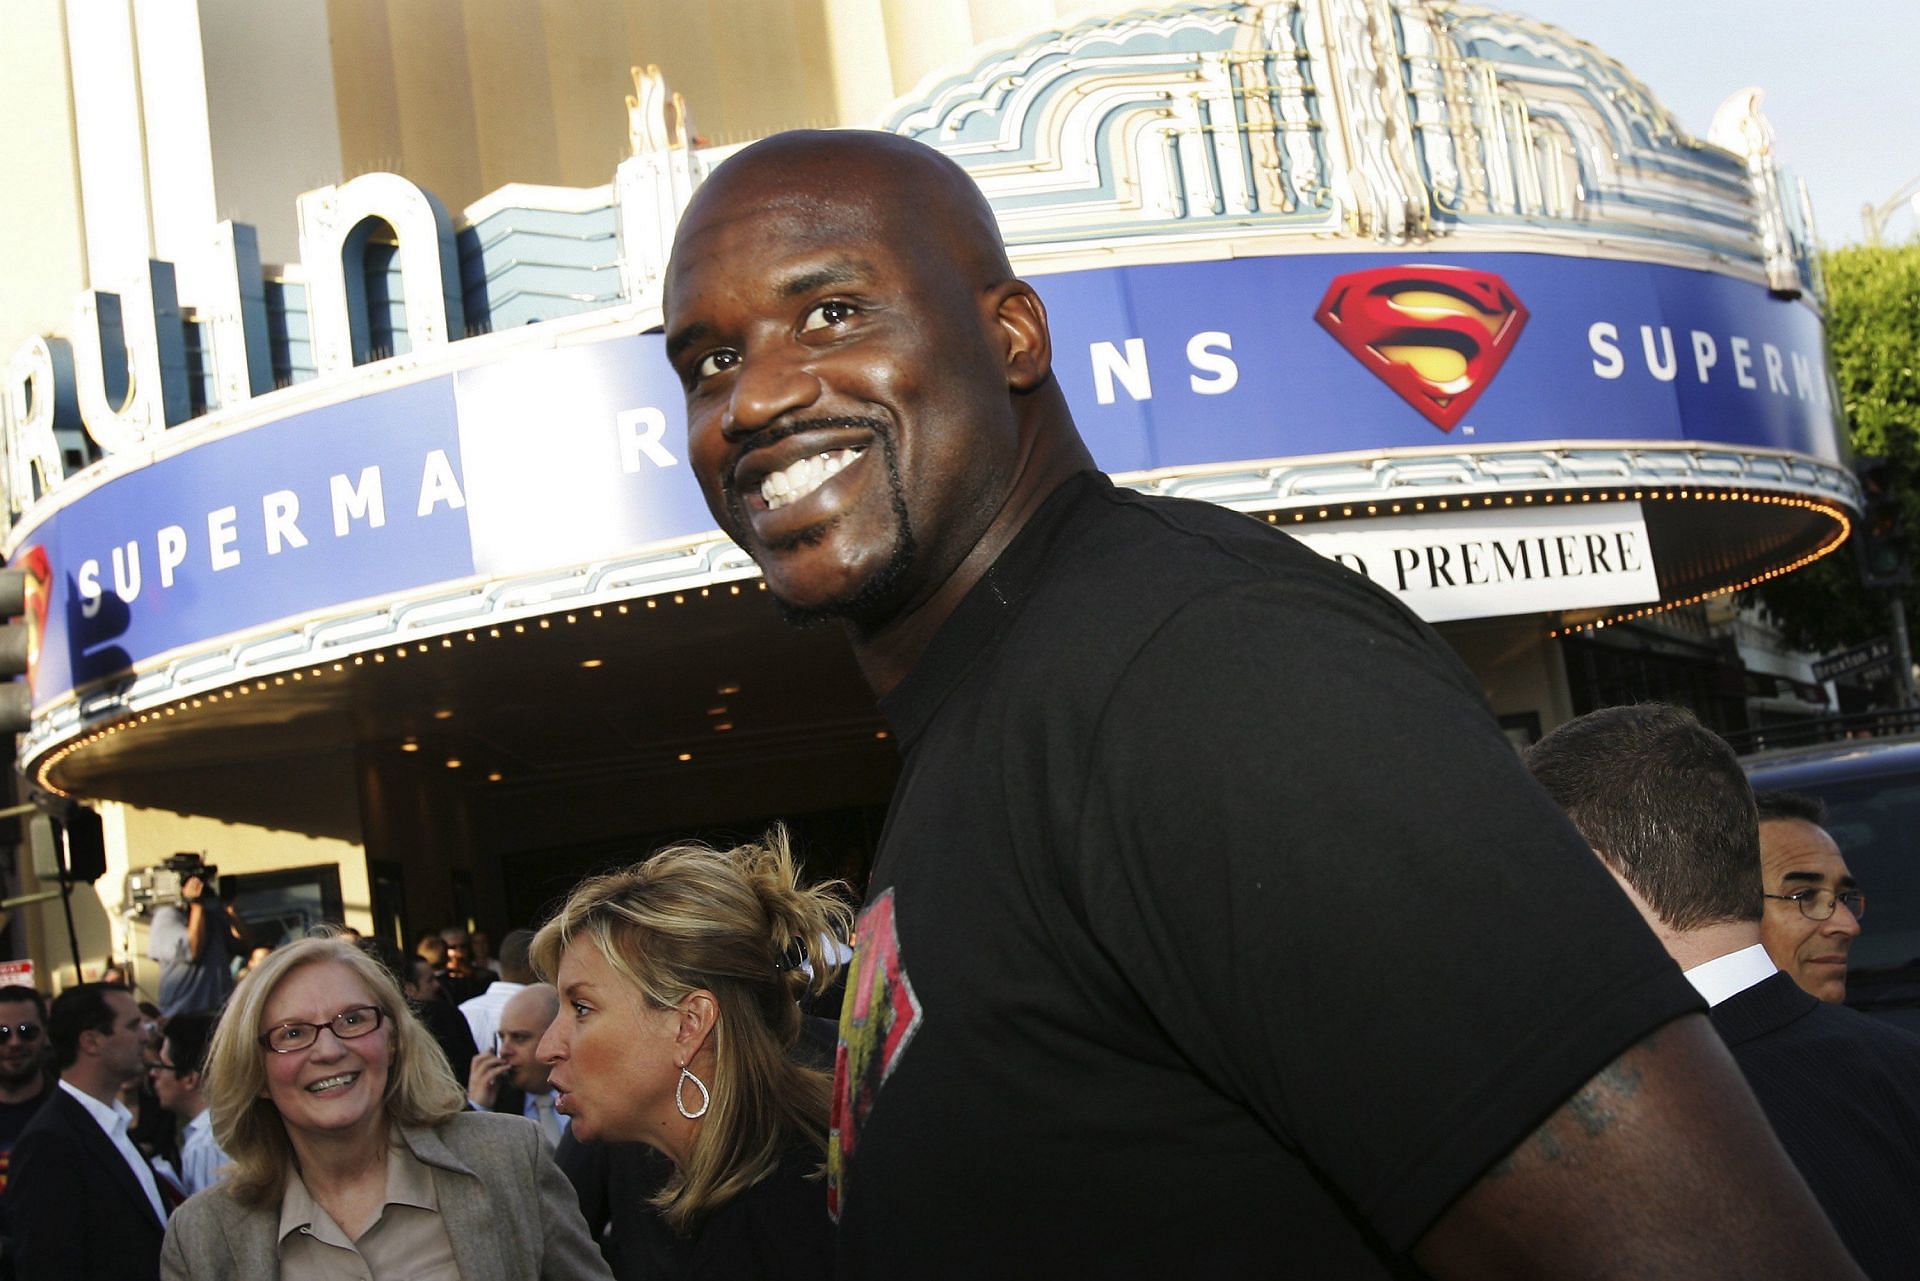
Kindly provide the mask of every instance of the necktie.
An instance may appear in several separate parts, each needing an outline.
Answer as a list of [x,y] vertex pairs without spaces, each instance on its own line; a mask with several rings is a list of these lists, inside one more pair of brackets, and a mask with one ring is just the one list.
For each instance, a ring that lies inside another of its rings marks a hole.
[[188,1198],[184,1182],[165,1159],[156,1157],[149,1164],[156,1177],[157,1189],[169,1217]]
[[557,1146],[560,1136],[559,1118],[555,1110],[552,1092],[543,1092],[532,1096],[538,1124],[544,1137],[551,1146]]

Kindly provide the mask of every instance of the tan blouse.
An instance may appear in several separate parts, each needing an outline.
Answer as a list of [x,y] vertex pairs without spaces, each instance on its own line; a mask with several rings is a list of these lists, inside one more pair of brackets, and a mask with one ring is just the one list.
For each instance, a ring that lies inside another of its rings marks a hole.
[[279,1214],[278,1249],[283,1281],[461,1281],[429,1169],[401,1142],[389,1148],[385,1202],[372,1224],[352,1241],[310,1194],[297,1171],[290,1171]]

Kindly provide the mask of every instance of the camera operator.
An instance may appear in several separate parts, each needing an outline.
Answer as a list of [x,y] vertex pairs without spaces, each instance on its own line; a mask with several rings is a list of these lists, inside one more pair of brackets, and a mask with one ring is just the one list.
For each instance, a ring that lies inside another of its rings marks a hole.
[[245,947],[245,930],[229,905],[223,903],[213,888],[213,872],[195,859],[193,867],[181,867],[180,905],[158,907],[153,914],[147,954],[161,965],[159,1004],[165,1018],[187,1011],[219,1012],[233,985],[229,956]]

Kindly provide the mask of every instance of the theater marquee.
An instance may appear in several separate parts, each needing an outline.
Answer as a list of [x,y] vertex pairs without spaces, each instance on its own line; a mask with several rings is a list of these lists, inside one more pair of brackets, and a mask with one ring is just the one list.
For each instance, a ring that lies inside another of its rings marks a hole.
[[[1523,254],[1425,255],[1323,254],[1097,269],[1036,278],[1054,319],[1056,371],[1100,465],[1128,481],[1168,492],[1227,473],[1252,478],[1271,492],[1200,495],[1254,512],[1312,514],[1308,543],[1361,569],[1431,620],[1580,609],[1660,600],[1664,588],[1661,535],[1625,487],[1571,510],[1414,510],[1413,495],[1543,493],[1541,467],[1512,460],[1580,449],[1677,468],[1669,497],[1740,480],[1712,475],[1711,459],[1767,451],[1833,467],[1841,458],[1817,314],[1758,285],[1677,267]],[[393,383],[342,380],[331,405],[301,388],[300,410],[198,440],[183,430],[142,460],[109,459],[96,479],[34,506],[15,533],[15,556],[34,548],[49,566],[49,606],[33,695],[36,709],[233,638],[301,628],[379,602],[547,576],[658,548],[721,544],[685,466],[682,394],[654,334],[628,319],[581,327],[555,346],[534,326],[527,345],[458,343]],[[1320,509],[1323,480],[1277,481],[1317,461],[1359,477],[1380,503]],[[1466,477],[1432,489],[1435,449]],[[1569,492],[1584,483],[1570,470],[1551,482]]]

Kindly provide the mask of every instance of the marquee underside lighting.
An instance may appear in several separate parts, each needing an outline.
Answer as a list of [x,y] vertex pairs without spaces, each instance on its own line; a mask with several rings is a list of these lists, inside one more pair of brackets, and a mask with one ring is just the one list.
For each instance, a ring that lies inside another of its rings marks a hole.
[[[1563,611],[1545,631],[1549,638],[1590,632],[1753,586],[1802,567],[1832,552],[1849,536],[1853,517],[1835,500],[1754,488],[1637,484],[1540,487],[1493,493],[1415,494],[1248,509],[1249,515],[1283,531],[1409,516],[1468,516],[1492,511],[1559,510],[1602,504],[1640,503],[1646,514],[1661,585],[1660,601],[1571,623]],[[94,713],[82,732],[46,747],[30,760],[29,777],[49,794],[70,795],[63,768],[90,751],[136,741],[143,729],[165,725],[171,729],[233,702],[297,687],[312,687],[316,700],[333,683],[353,681],[358,671],[391,665],[429,665],[467,649],[532,639],[570,629],[637,625],[654,619],[670,626],[678,608],[696,602],[752,599],[766,591],[764,580],[741,577],[732,561],[722,557],[715,569],[734,576],[638,598],[564,607],[385,643],[205,687],[136,705],[120,702]],[[644,650],[645,639],[629,631],[606,647],[606,652]],[[1182,478],[1160,476],[1139,488],[1179,488]]]
[[[127,742],[122,736],[139,734],[143,727],[156,726],[237,700],[298,686],[323,687],[329,683],[352,680],[355,670],[390,664],[431,664],[451,651],[526,638],[573,627],[639,622],[650,617],[669,621],[675,608],[697,602],[753,599],[766,590],[763,580],[712,583],[654,597],[575,609],[549,616],[532,617],[392,644],[323,662],[275,672],[141,707],[124,707],[89,725],[86,731],[37,756],[25,771],[41,790],[63,797],[75,794],[59,781],[61,767],[92,748]],[[419,745],[410,739],[398,745],[401,751],[416,752]],[[629,635],[623,643],[643,646],[644,638]],[[312,697],[325,697],[317,687]]]

